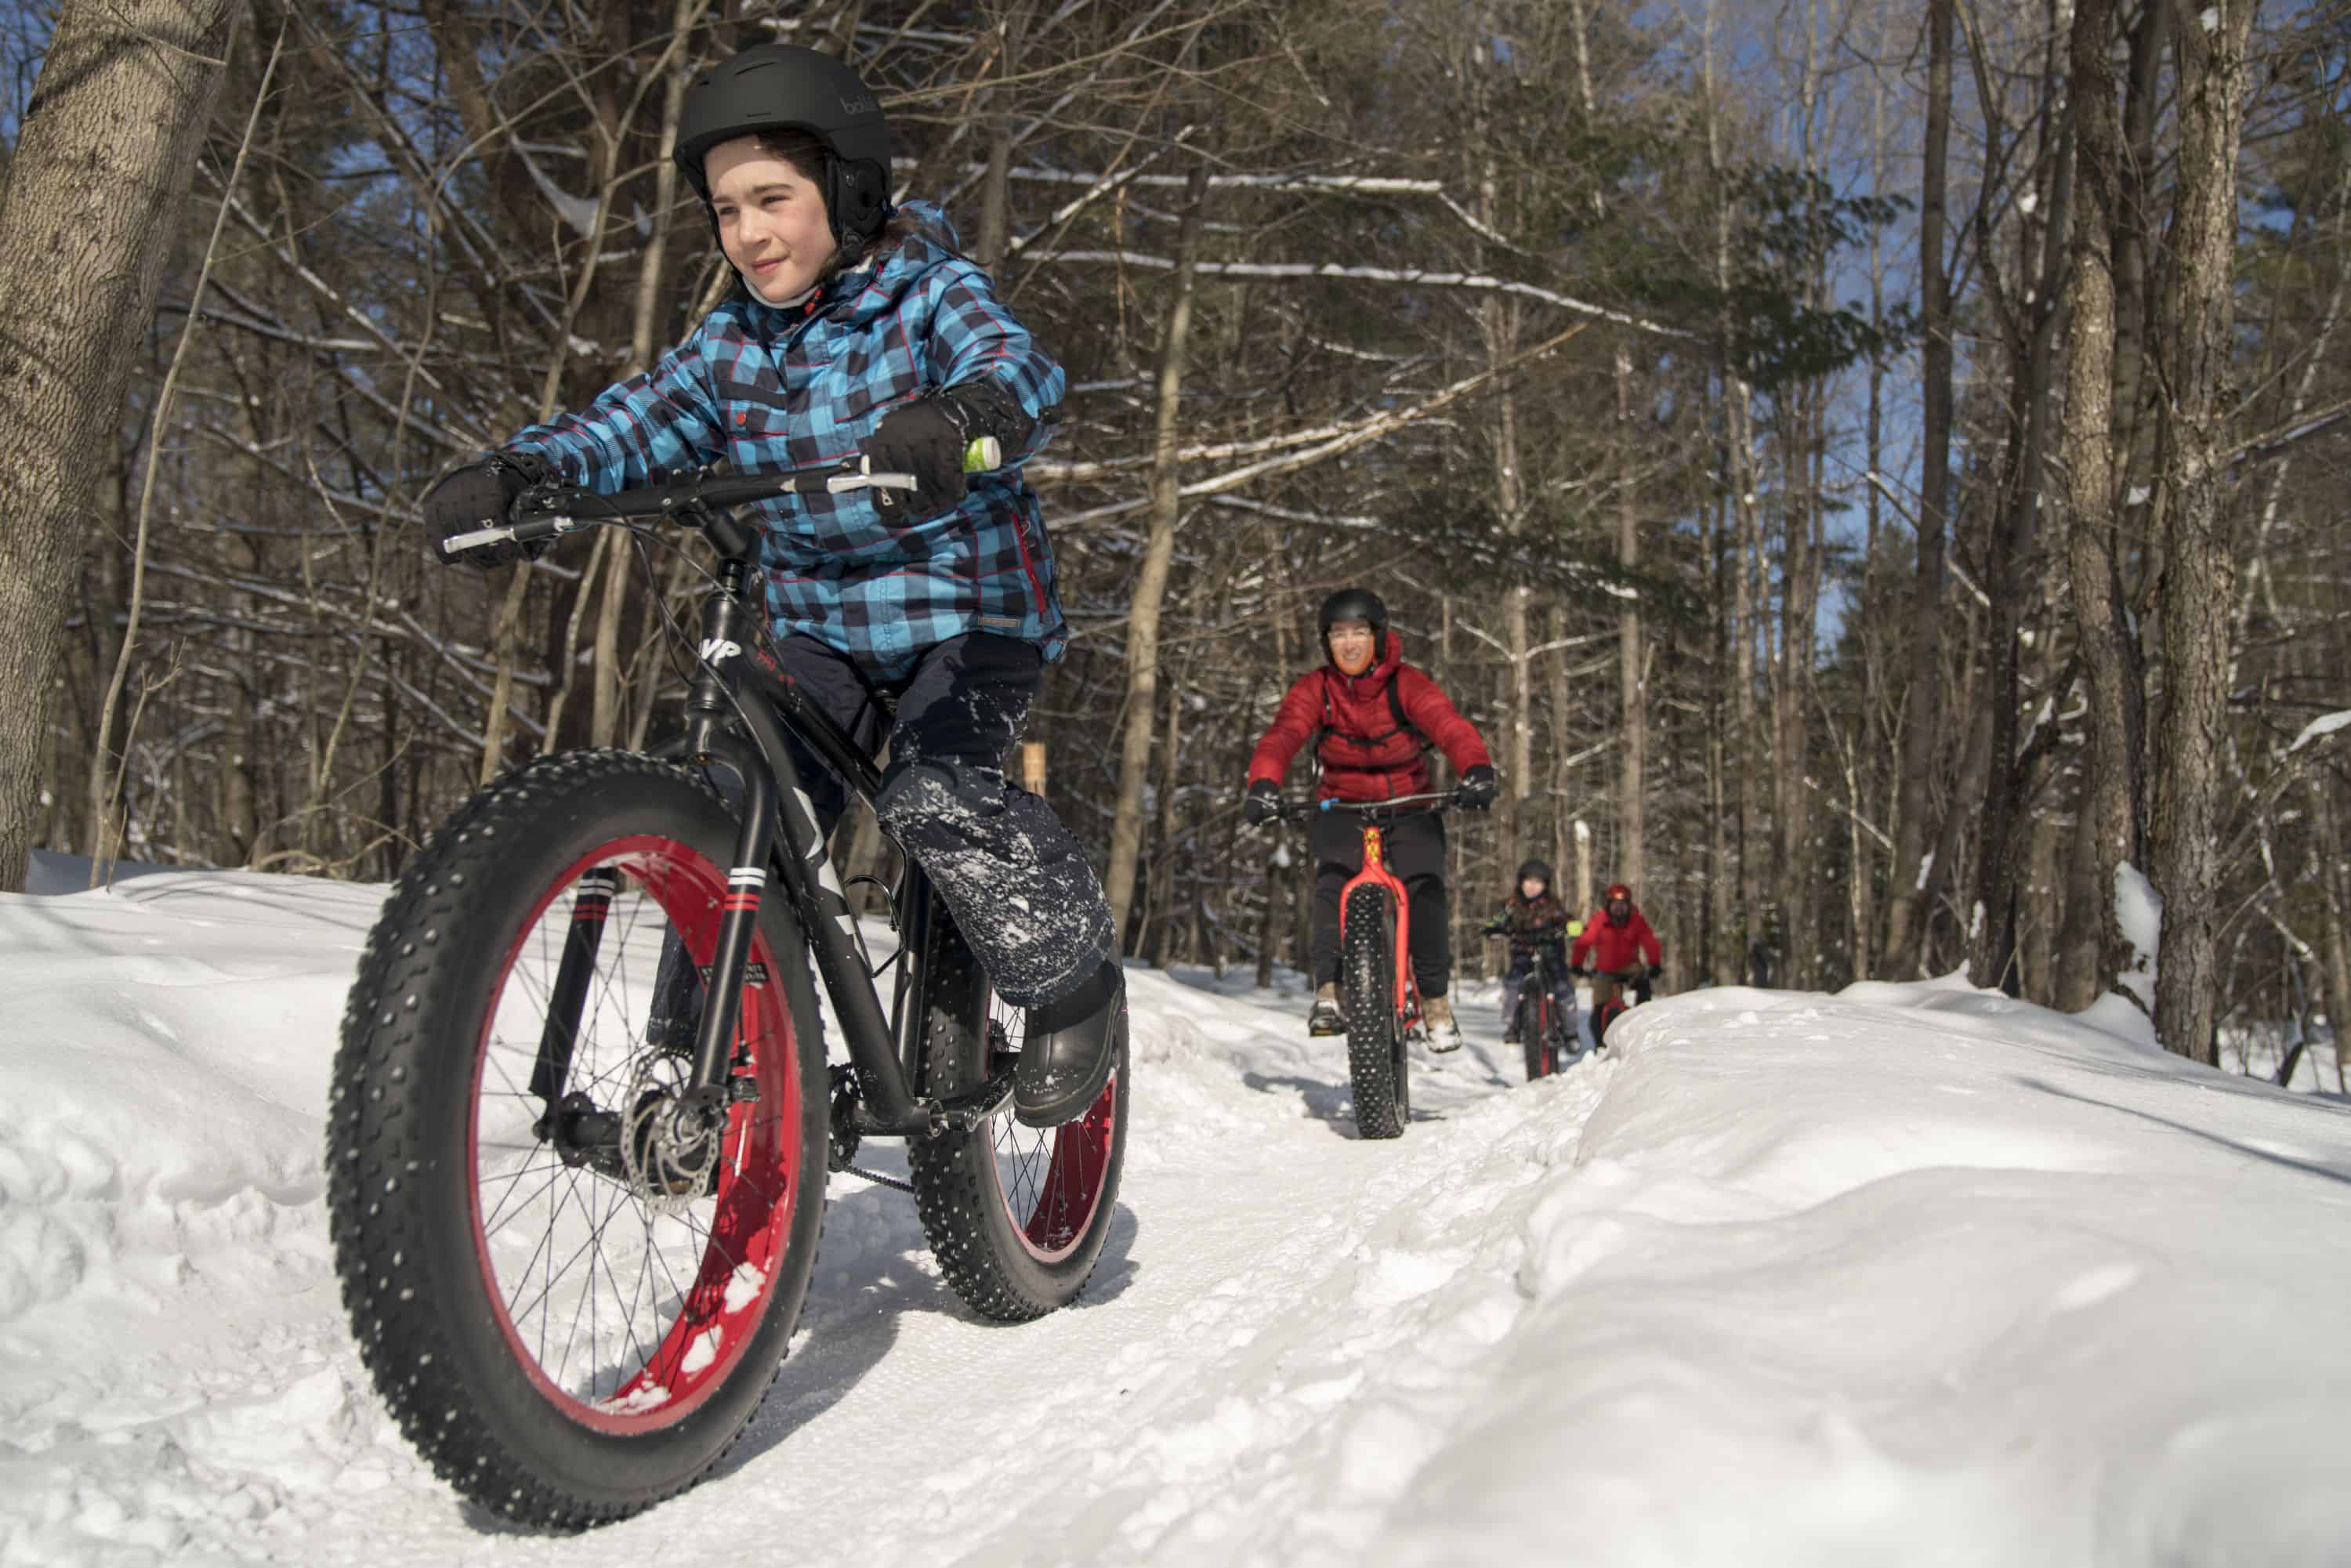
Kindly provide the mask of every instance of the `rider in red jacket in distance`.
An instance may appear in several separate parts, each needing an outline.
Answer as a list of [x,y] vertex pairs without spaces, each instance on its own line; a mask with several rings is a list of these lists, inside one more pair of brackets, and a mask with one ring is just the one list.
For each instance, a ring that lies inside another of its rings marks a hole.
[[[1662,974],[1662,950],[1659,939],[1633,900],[1628,885],[1617,883],[1605,891],[1601,910],[1586,922],[1571,950],[1571,966],[1600,975],[1633,976],[1637,1002],[1646,1003],[1652,998],[1652,982]],[[1605,1028],[1606,1020],[1596,1005],[1593,1015],[1595,1040]]]
[[[1294,682],[1251,758],[1246,793],[1250,821],[1270,818],[1283,779],[1298,751],[1311,746],[1321,769],[1316,798],[1361,803],[1428,793],[1433,781],[1425,752],[1432,745],[1444,753],[1460,782],[1456,800],[1473,810],[1491,805],[1497,788],[1491,758],[1479,733],[1426,673],[1403,662],[1400,638],[1388,626],[1384,604],[1367,590],[1350,589],[1330,596],[1318,616],[1327,660]],[[1407,888],[1412,967],[1432,1046],[1440,1051],[1457,1048],[1461,1040],[1447,996],[1451,972],[1450,936],[1444,882],[1445,840],[1442,819],[1426,812],[1392,822],[1385,834],[1386,863]],[[1311,824],[1309,843],[1317,862],[1311,956],[1318,994],[1309,1030],[1316,1034],[1337,1034],[1338,906],[1340,890],[1361,868],[1361,829],[1353,819],[1325,816]]]

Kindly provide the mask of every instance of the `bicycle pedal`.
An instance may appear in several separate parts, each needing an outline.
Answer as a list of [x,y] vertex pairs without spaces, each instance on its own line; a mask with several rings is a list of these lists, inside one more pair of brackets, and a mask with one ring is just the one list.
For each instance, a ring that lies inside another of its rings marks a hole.
[[1010,1107],[1015,1084],[1008,1070],[980,1084],[940,1098],[929,1107],[930,1130],[933,1135],[946,1131],[970,1132]]

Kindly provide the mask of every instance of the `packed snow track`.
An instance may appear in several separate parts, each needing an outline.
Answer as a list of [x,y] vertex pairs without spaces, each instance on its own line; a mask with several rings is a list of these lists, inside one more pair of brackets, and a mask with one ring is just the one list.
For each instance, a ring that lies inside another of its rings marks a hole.
[[2351,1559],[2351,1500],[2331,1458],[2351,1396],[2351,1108],[2165,1059],[2124,1009],[2070,1019],[1956,985],[1855,988],[1838,998],[1718,989],[1630,1015],[1613,1052],[1531,1086],[1497,1035],[1491,987],[1463,988],[1464,1052],[1416,1058],[1413,1124],[1393,1143],[1354,1137],[1342,1041],[1307,1040],[1300,989],[1133,968],[1134,1113],[1117,1224],[1080,1305],[1017,1329],[980,1322],[944,1286],[904,1195],[837,1176],[801,1333],[760,1416],[709,1482],[644,1516],[553,1547],[464,1504],[410,1454],[365,1381],[341,1312],[326,1239],[319,1165],[326,1078],[345,988],[382,890],[258,875],[158,872],[98,892],[0,897],[0,972],[9,997],[0,1104],[0,1563],[184,1562],[642,1563],[651,1552],[788,1552],[794,1563],[1429,1563],[1520,1558],[1642,1563],[2344,1562]]

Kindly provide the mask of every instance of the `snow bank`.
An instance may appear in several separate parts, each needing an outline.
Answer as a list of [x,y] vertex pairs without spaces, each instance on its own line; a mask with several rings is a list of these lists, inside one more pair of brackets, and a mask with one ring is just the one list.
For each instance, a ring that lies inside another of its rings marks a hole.
[[1612,1031],[1613,1052],[1531,1087],[1497,1039],[1491,986],[1458,989],[1468,1049],[1416,1065],[1415,1123],[1400,1141],[1355,1140],[1343,1047],[1303,1035],[1304,987],[1131,970],[1137,1098],[1122,1214],[1085,1302],[1017,1331],[976,1322],[940,1281],[905,1198],[838,1177],[801,1335],[768,1404],[719,1476],[651,1516],[567,1543],[501,1535],[421,1469],[385,1418],[350,1350],[328,1256],[317,1159],[342,989],[382,891],[278,877],[155,871],[99,892],[0,900],[0,1563],[635,1563],[657,1551],[789,1540],[796,1563],[1416,1564],[1562,1560],[1629,1564],[2340,1563],[2351,1558],[2351,1500],[2333,1455],[2351,1397],[2351,1340],[2334,1327],[2351,1291],[2351,1109],[2163,1056],[2129,1005],[2074,1019],[1956,984],[1856,987],[1837,997],[1719,989],[1639,1008]]
[[1414,1484],[1399,1561],[1500,1560],[1564,1540],[1608,1544],[1594,1556],[1612,1563],[2342,1563],[2351,1552],[2351,1502],[2333,1453],[2351,1396],[2351,1344],[2341,1332],[2308,1333],[2351,1289],[2351,1117],[1996,994],[1938,987],[1861,985],[1834,998],[1723,989],[1675,999],[1628,1019],[1620,1075],[1584,1128],[1573,1170],[1552,1183],[1527,1224],[1527,1316],[1477,1375],[1500,1396]]

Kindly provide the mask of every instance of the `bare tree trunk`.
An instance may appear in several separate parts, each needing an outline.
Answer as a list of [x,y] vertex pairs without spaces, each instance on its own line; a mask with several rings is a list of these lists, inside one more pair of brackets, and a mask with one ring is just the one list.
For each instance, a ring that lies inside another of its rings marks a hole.
[[[1737,795],[1737,971],[1745,974],[1757,936],[1757,907],[1761,895],[1755,873],[1758,839],[1754,809],[1754,749],[1758,732],[1754,692],[1753,630],[1756,607],[1750,560],[1761,549],[1753,460],[1750,391],[1731,358],[1731,324],[1727,310],[1717,323],[1724,413],[1724,465],[1737,523],[1729,632],[1731,646],[1736,727],[1728,777]],[[1714,0],[1708,0],[1704,19],[1704,47],[1701,59],[1708,170],[1716,189],[1714,284],[1728,298],[1730,277],[1730,202],[1721,131],[1713,47],[1716,21]],[[1731,940],[1727,925],[1719,941]]]
[[[1637,600],[1626,599],[1619,615],[1620,706],[1623,733],[1621,746],[1619,875],[1636,890],[1643,888],[1646,777],[1647,737],[1643,630]],[[1632,442],[1631,364],[1629,354],[1620,346],[1614,357],[1617,420],[1623,439],[1623,457],[1628,468],[1638,459]],[[1622,486],[1618,519],[1618,564],[1629,572],[1639,564],[1639,538],[1635,487],[1628,483]]]
[[1579,817],[1573,821],[1574,885],[1575,901],[1571,912],[1588,915],[1594,908],[1594,875],[1592,834],[1588,823]]
[[[987,167],[981,188],[980,222],[976,259],[983,267],[995,268],[1007,254],[1010,238],[1009,173],[1017,120],[1012,92],[1001,87],[990,87],[984,95],[984,111],[988,117]],[[1014,77],[1026,42],[1033,10],[1032,0],[1013,0],[995,24],[999,36],[994,77],[1000,82]]]
[[1180,676],[1168,692],[1165,738],[1161,750],[1155,852],[1149,895],[1155,911],[1147,961],[1163,969],[1174,961],[1173,925],[1176,904],[1176,889],[1179,821],[1177,796],[1181,775],[1183,693]]
[[1781,423],[1784,465],[1790,493],[1782,521],[1782,583],[1780,644],[1773,685],[1773,791],[1777,838],[1774,883],[1785,962],[1783,983],[1802,988],[1816,984],[1819,949],[1804,932],[1815,900],[1810,849],[1812,801],[1805,782],[1809,768],[1808,688],[1820,571],[1819,552],[1813,547],[1819,497],[1811,480],[1811,429],[1814,392],[1807,392]]
[[2313,776],[2307,783],[2316,829],[2314,848],[2320,862],[2322,885],[2319,910],[2322,924],[2323,971],[2327,1016],[2334,1040],[2338,1089],[2343,1087],[2346,1066],[2351,1066],[2351,888],[2346,888],[2342,873],[2345,850],[2341,820],[2335,796],[2323,776]]
[[[676,168],[672,156],[692,60],[683,43],[709,0],[675,0],[671,27],[672,44],[666,52],[662,118],[655,164],[652,232],[640,261],[633,304],[628,374],[642,372],[653,363],[659,329],[665,316],[664,281],[676,201]],[[633,577],[630,569],[634,556],[622,536],[614,536],[594,629],[590,743],[608,747],[619,738],[625,673],[619,635]]]
[[515,667],[519,653],[526,602],[530,583],[530,565],[525,561],[507,569],[507,581],[492,638],[496,672],[486,716],[476,783],[488,784],[504,770],[506,732],[515,687]]
[[220,78],[236,7],[224,0],[65,0],[10,162],[5,204],[0,204],[0,685],[17,698],[0,706],[0,891],[20,889],[41,817],[40,791],[50,742],[51,703],[98,466],[88,456],[114,445],[131,370],[137,361]]
[[1945,250],[1954,0],[1928,0],[1929,69],[1920,235],[1924,348],[1923,425],[1924,445],[1916,580],[1909,626],[1909,674],[1906,694],[1899,796],[1883,962],[1891,974],[1915,967],[1924,903],[1920,855],[1927,841],[1931,779],[1940,720],[1938,671],[1942,609],[1945,538],[1948,526],[1953,368],[1952,310]]
[[[1726,494],[1714,507],[1711,556],[1715,638],[1713,665],[1716,674],[1710,697],[1707,741],[1708,800],[1710,830],[1708,967],[1716,985],[1736,984],[1742,974],[1743,959],[1735,932],[1739,883],[1733,863],[1730,795],[1738,769],[1727,737],[1729,701],[1723,689],[1738,630],[1731,622],[1731,593],[1725,578],[1730,565],[1729,501]],[[1589,909],[1580,899],[1578,909]]]
[[1552,812],[1553,866],[1555,878],[1563,874],[1571,853],[1571,813],[1566,802],[1577,798],[1572,775],[1573,699],[1567,656],[1567,619],[1564,608],[1554,600],[1547,612],[1545,640],[1550,648],[1545,657],[1550,711],[1551,757],[1550,784],[1554,809]]
[[2072,324],[2062,443],[2066,461],[2069,590],[2077,632],[2089,676],[2089,757],[2080,830],[2089,841],[2081,853],[2095,855],[2095,873],[2082,891],[2096,903],[2070,924],[2075,932],[2068,970],[2087,976],[2068,983],[2067,997],[2080,1004],[2111,988],[2131,958],[2116,910],[2116,872],[2123,862],[2145,865],[2136,685],[2137,678],[2114,544],[2117,509],[2113,394],[2116,340],[2116,236],[2121,222],[2123,145],[2109,52],[2113,21],[2112,0],[2076,0],[2072,27],[2070,101],[2075,124],[2076,161],[2066,306]]
[[1264,904],[1258,932],[1258,954],[1254,984],[1259,990],[1271,987],[1280,936],[1282,898],[1284,859],[1280,849],[1268,851],[1265,862]]
[[[1619,614],[1619,689],[1621,725],[1617,862],[1619,878],[1640,893],[1644,888],[1646,721],[1642,629],[1637,599],[1624,599]],[[1633,437],[1631,356],[1620,340],[1613,357],[1619,459],[1628,471],[1640,460]],[[1592,78],[1585,0],[1571,0],[1571,22],[1581,105],[1586,120],[1597,123],[1598,112]],[[1639,539],[1635,486],[1627,481],[1620,486],[1617,548],[1619,566],[1629,571],[1638,565]],[[1596,211],[1604,211],[1604,197],[1595,189],[1592,201]]]
[[[2052,131],[2058,142],[2048,198],[2039,205],[2048,213],[2047,228],[2036,235],[2037,216],[2024,215],[2019,269],[2031,283],[2024,302],[2012,302],[2011,424],[2012,454],[2005,465],[2005,491],[1986,569],[1991,664],[1988,691],[1993,706],[1993,729],[1976,881],[1978,923],[1970,934],[1971,972],[1978,983],[2020,994],[2021,980],[2016,971],[2020,818],[2028,780],[2018,755],[2023,620],[2029,593],[2027,564],[2033,555],[2050,415],[2059,294],[2064,277],[2066,227],[2073,177],[2072,140]],[[1994,277],[1987,225],[1982,246],[1988,279]]]
[[2227,0],[2203,13],[2215,25],[2183,27],[2174,34],[2181,109],[2170,313],[2176,336],[2164,355],[2162,423],[2169,488],[2162,616],[2167,696],[2159,741],[2155,817],[2155,883],[2165,898],[2155,1015],[2158,1038],[2168,1051],[2210,1063],[2218,994],[2220,766],[2237,566],[2224,507],[2229,366],[2233,337],[2239,157],[2247,44],[2257,0]]
[[1180,507],[1177,452],[1180,420],[1179,402],[1192,310],[1193,279],[1207,183],[1207,166],[1199,163],[1192,171],[1180,232],[1172,297],[1158,354],[1156,440],[1148,541],[1131,601],[1127,642],[1127,687],[1118,789],[1105,883],[1112,916],[1126,931],[1141,846],[1144,787],[1157,712],[1159,615],[1170,571]]

